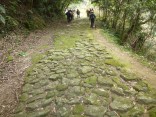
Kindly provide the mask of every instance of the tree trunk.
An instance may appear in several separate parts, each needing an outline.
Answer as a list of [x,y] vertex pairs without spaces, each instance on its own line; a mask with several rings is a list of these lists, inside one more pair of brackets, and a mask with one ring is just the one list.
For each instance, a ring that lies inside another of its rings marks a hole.
[[137,12],[136,18],[133,19],[131,24],[132,24],[127,32],[124,37],[122,41],[123,44],[127,42],[129,35],[133,33],[135,30],[137,33],[137,27],[139,27],[139,23],[141,12],[140,14],[140,9],[137,9],[136,13]]

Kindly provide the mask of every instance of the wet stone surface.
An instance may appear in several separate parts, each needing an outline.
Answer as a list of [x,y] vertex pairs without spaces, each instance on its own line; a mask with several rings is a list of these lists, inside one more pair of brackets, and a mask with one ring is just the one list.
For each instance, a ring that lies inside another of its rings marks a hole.
[[89,40],[83,40],[77,42],[75,48],[59,51],[61,50],[49,50],[45,58],[40,61],[26,77],[21,96],[19,99],[20,101],[18,106],[14,114],[14,117],[116,117],[120,116],[127,117],[131,116],[132,117],[141,116],[146,113],[148,113],[145,108],[152,104],[152,105],[156,106],[156,98],[151,94],[151,90],[148,85],[138,78],[133,75],[128,75],[128,73],[123,70],[125,72],[122,72],[122,67],[118,64],[114,64],[116,62],[110,54],[102,47],[98,44]]

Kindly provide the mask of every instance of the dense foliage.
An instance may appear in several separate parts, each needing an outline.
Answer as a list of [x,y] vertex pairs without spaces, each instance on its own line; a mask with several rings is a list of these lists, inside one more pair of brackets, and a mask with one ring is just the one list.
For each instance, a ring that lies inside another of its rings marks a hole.
[[64,11],[70,4],[75,3],[80,1],[82,0],[0,0],[0,33],[5,32],[9,30],[13,30],[14,29],[20,25],[21,27],[21,24],[29,29],[35,29],[43,26],[45,23],[44,24],[44,19],[51,19],[55,17],[61,16],[64,12]]
[[115,32],[120,38],[120,43],[124,45],[124,44],[128,43],[133,49],[137,51],[143,48],[144,44],[144,42],[148,39],[154,38],[154,37],[156,30],[156,0],[93,0],[91,1],[100,7],[100,8],[103,12],[103,21],[106,27],[113,29]]

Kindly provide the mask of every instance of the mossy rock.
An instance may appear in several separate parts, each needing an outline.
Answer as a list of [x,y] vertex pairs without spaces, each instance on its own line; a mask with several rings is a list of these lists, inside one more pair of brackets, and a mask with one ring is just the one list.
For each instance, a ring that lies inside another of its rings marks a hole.
[[96,76],[92,76],[92,77],[86,79],[85,82],[86,83],[93,85],[96,85],[97,81],[97,77]]
[[118,86],[125,90],[128,90],[130,88],[126,85],[125,84],[125,83],[121,81],[121,79],[117,77],[116,77],[112,79],[117,85]]
[[113,88],[112,86],[111,92],[112,92],[120,96],[124,96],[125,95],[122,88],[121,88],[114,86]]
[[82,114],[84,111],[84,105],[78,104],[80,105],[75,105],[75,107],[73,109],[73,113],[76,114]]
[[144,107],[140,105],[136,105],[126,113],[121,114],[121,117],[142,117],[144,113]]
[[123,75],[122,73],[120,76],[123,80],[128,81],[138,81],[139,80],[135,75],[133,76],[129,74]]
[[114,66],[115,67],[124,67],[125,65],[118,61],[114,59],[108,59],[104,61],[105,63],[105,64]]
[[47,109],[45,110],[45,109],[40,111],[34,112],[33,112],[27,115],[27,117],[46,117],[50,112],[51,111]]
[[23,93],[26,92],[28,92],[32,90],[33,88],[34,87],[30,84],[25,84],[23,88]]
[[25,105],[22,103],[20,103],[17,107],[14,113],[18,113],[22,112],[25,108]]
[[35,64],[39,62],[44,56],[43,54],[34,54],[31,59],[33,65],[34,64]]
[[125,112],[133,108],[134,105],[133,104],[131,100],[126,98],[120,97],[116,98],[115,99],[110,105],[111,109],[122,112]]
[[62,84],[58,85],[57,84],[56,89],[59,91],[63,91],[67,89],[69,87],[66,85],[60,85]]
[[148,92],[149,90],[148,84],[143,81],[139,81],[138,83],[133,86],[133,88],[137,91],[139,91]]
[[88,105],[89,106],[85,107],[85,115],[89,116],[90,117],[103,117],[107,110],[107,108],[102,106]]
[[105,77],[100,76],[99,78],[98,76],[98,83],[101,85],[111,87],[115,84],[114,83],[111,78]]
[[100,105],[101,103],[100,101],[99,103],[98,96],[98,95],[94,93],[91,93],[89,96],[85,97],[84,102],[86,104],[96,105]]
[[100,96],[106,97],[109,98],[109,92],[102,89],[94,89],[93,92],[94,93]]
[[156,99],[153,95],[149,94],[147,94],[140,92],[137,96],[137,101],[142,104],[156,104]]

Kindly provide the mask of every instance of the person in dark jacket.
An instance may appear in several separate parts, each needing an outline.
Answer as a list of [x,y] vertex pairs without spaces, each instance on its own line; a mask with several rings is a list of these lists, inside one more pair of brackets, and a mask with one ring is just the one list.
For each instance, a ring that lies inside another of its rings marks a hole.
[[93,11],[91,11],[90,14],[89,18],[91,23],[91,26],[89,27],[94,28],[95,25],[94,24],[96,17]]
[[77,14],[77,18],[80,18],[80,12],[78,8],[76,12]]
[[71,12],[73,11],[69,10],[66,12],[67,18],[67,22],[70,23],[72,19],[72,13]]

